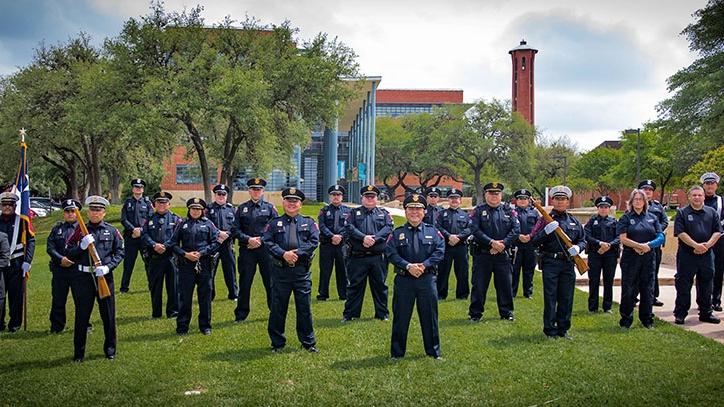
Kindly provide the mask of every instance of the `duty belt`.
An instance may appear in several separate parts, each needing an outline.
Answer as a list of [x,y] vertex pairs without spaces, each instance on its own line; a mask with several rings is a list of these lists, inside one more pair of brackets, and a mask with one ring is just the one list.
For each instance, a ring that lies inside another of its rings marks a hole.
[[308,267],[311,265],[310,262],[297,262],[292,265],[289,264],[285,261],[281,259],[274,257],[272,257],[272,263],[275,267],[284,268],[306,267]]
[[548,258],[564,260],[568,260],[569,258],[569,254],[564,252],[552,252],[554,253],[548,252],[541,252],[541,256],[544,257]]
[[96,267],[79,265],[78,268],[79,271],[83,272],[90,273],[94,271],[95,268]]
[[365,257],[369,257],[383,254],[382,252],[362,251],[351,251],[350,254],[351,257],[360,258]]

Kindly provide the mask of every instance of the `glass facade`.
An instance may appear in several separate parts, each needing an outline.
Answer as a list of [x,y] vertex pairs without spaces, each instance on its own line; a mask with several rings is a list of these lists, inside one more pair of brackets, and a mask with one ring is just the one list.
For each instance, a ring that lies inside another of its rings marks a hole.
[[434,110],[432,109],[442,105],[436,104],[377,104],[376,109],[376,117],[397,117],[411,114],[430,113]]
[[[200,165],[196,164],[176,164],[176,184],[202,184],[202,179]],[[217,173],[210,173],[210,182],[214,184],[218,183]]]

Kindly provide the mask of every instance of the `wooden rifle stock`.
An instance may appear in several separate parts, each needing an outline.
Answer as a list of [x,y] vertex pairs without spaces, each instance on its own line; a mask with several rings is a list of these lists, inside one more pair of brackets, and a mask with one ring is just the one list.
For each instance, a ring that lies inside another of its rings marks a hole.
[[[581,275],[585,274],[589,269],[587,262],[579,255],[573,256],[573,259],[576,267]],[[558,226],[555,231],[555,232],[558,237],[564,244],[567,250],[574,245],[570,239],[561,228],[562,227]],[[533,199],[532,202],[535,207],[541,214],[541,215],[546,222],[547,223],[553,222],[554,220],[544,209],[541,205],[539,201]]]
[[[98,288],[98,294],[101,299],[107,298],[111,295],[109,287],[104,276],[97,276]],[[101,261],[97,252],[95,245],[95,243],[91,243],[88,248],[94,267],[98,267],[102,265]],[[81,214],[78,208],[74,209],[76,216],[81,232],[81,237],[84,237],[89,234],[89,232],[85,224]]]

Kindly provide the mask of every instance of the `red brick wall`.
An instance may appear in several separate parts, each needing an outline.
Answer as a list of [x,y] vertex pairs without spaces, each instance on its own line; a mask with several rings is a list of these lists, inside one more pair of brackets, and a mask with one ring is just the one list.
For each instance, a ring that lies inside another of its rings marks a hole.
[[394,103],[415,104],[413,103],[428,104],[444,104],[448,103],[453,104],[458,104],[463,103],[463,90],[414,90],[392,89],[378,89],[376,94],[377,104]]
[[[177,146],[170,158],[164,164],[166,173],[160,185],[162,190],[193,191],[203,190],[203,184],[176,184],[176,164],[197,164],[197,156],[186,157],[186,148],[182,146]],[[220,167],[216,169],[217,173],[217,179],[220,178],[221,169]]]
[[[532,50],[521,50],[511,52],[513,70],[512,83],[512,110],[520,112],[523,117],[531,124],[534,124],[534,64],[535,52]],[[525,66],[523,63],[523,58],[525,58]],[[516,78],[516,71],[517,73],[517,81]]]

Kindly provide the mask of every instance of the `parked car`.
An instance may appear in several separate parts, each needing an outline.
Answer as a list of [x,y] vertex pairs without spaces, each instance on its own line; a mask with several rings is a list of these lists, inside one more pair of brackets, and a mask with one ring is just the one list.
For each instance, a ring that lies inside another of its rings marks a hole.
[[46,197],[30,197],[30,207],[37,206],[45,208],[49,208],[52,212],[52,210],[61,209],[62,205],[58,202],[50,198]]

